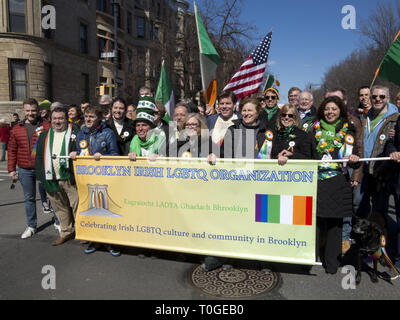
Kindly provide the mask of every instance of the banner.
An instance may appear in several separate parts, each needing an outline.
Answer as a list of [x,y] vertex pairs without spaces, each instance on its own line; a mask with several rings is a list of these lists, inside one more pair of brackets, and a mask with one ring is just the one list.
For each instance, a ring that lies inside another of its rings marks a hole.
[[253,260],[312,265],[316,264],[315,259],[317,172],[317,162],[297,161],[289,162],[283,167],[274,162],[256,160],[238,162],[218,160],[217,164],[213,166],[201,159],[163,159],[152,162],[142,159],[134,162],[122,157],[108,158],[96,161],[91,158],[80,157],[74,163],[75,174],[79,195],[79,206],[76,218],[76,239],[106,243],[204,255]]

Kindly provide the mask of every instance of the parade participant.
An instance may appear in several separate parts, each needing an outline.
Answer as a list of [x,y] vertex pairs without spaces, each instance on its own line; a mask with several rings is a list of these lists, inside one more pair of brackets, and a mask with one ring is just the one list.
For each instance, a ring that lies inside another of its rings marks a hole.
[[49,100],[45,100],[39,103],[39,110],[41,119],[44,121],[50,122],[50,109],[51,103]]
[[[385,146],[390,137],[390,133],[394,127],[399,116],[397,107],[389,102],[390,98],[389,88],[382,86],[374,86],[371,90],[371,104],[372,106],[362,124],[363,135],[363,154],[364,158],[375,158],[383,155]],[[363,164],[363,173],[361,185],[361,201],[358,209],[356,215],[360,217],[368,217],[371,211],[387,214],[388,209],[389,191],[379,192],[377,188],[385,188],[390,177],[390,170],[386,170],[390,167],[390,162],[386,161],[370,161]]]
[[[341,88],[337,88],[330,91],[326,92],[325,97],[326,98],[333,96],[339,97],[343,102],[345,106],[348,113],[348,118],[349,124],[353,125],[355,129],[355,138],[357,146],[358,153],[356,154],[361,158],[363,154],[363,141],[361,124],[359,118],[351,113],[351,111],[347,104],[347,96],[345,90]],[[359,205],[361,201],[361,193],[362,168],[362,164],[359,168],[354,170],[350,168],[348,170],[350,177],[350,182],[353,188],[353,213],[357,212]],[[344,220],[343,225],[342,254],[345,254],[350,248],[351,244],[351,240],[350,236],[352,228],[352,217],[345,217]]]
[[109,119],[111,111],[112,97],[109,95],[102,95],[99,99],[99,105],[102,112],[102,117],[104,121],[107,121]]
[[13,113],[12,118],[13,116],[13,121],[11,123],[11,129],[19,122],[20,122],[19,114],[17,113]]
[[281,165],[285,165],[288,159],[312,159],[314,154],[310,135],[300,129],[301,121],[299,114],[295,106],[287,104],[279,111],[277,121],[274,127],[271,127],[259,132],[257,136],[257,144],[259,147],[258,159],[278,159],[278,163]]
[[264,91],[264,96],[266,100],[266,106],[263,111],[260,115],[260,121],[263,122],[264,126],[267,127],[272,127],[275,125],[279,110],[278,105],[280,98],[279,92],[274,88],[269,88]]
[[224,138],[228,128],[233,125],[233,121],[238,119],[239,115],[236,114],[234,110],[237,99],[236,95],[230,91],[223,91],[218,97],[217,101],[219,113],[212,115],[207,118],[207,125],[210,131],[213,143],[217,145],[221,146],[223,139]]
[[[318,167],[317,224],[317,250],[326,273],[335,274],[341,262],[342,248],[342,234],[343,218],[352,216],[352,192],[351,185],[347,178],[343,172],[343,164],[332,162],[323,162]],[[343,102],[339,97],[333,96],[324,100],[318,110],[317,119],[313,127],[313,136],[315,141],[316,151],[315,155],[319,159],[329,161],[333,159],[350,159],[346,166],[358,167],[357,145],[355,139],[355,128],[348,120],[348,114],[345,106]],[[325,245],[322,247],[319,242],[324,238],[326,239]]]
[[128,155],[131,161],[136,161],[136,157],[148,157],[154,160],[159,155],[166,155],[166,138],[164,132],[159,129],[155,129],[156,127],[153,114],[154,114],[156,106],[155,105],[154,98],[149,96],[142,96],[139,101],[137,109],[137,116],[134,122],[135,126],[136,134],[132,140],[130,146],[130,151]]
[[306,132],[310,132],[312,128],[312,126],[316,119],[316,115],[317,111],[315,107],[313,105],[314,101],[313,96],[311,93],[312,92],[304,91],[299,94],[299,105],[297,110],[298,110],[301,120],[301,126],[302,130]]
[[130,104],[127,106],[126,117],[127,118],[132,121],[136,118],[136,109],[134,105],[132,104]]
[[300,89],[296,87],[291,87],[288,92],[288,96],[289,104],[295,106],[297,109],[299,106],[299,98],[301,91]]
[[256,139],[259,132],[265,132],[264,122],[263,124],[259,118],[263,110],[258,99],[246,98],[241,101],[239,105],[239,112],[241,116],[240,118],[232,121],[233,125],[229,127],[221,145],[220,158],[237,158],[256,159],[258,152],[257,143]]
[[156,101],[155,103],[156,107],[154,113],[154,121],[156,125],[156,127],[164,132],[167,138],[167,142],[168,141],[169,131],[169,126],[168,122],[164,120],[164,118],[167,113],[167,111],[163,103],[159,101]]
[[[36,195],[36,177],[35,166],[36,144],[37,140],[41,133],[50,127],[49,123],[40,119],[38,113],[38,102],[34,99],[28,99],[23,102],[23,110],[25,115],[25,119],[15,125],[11,133],[8,146],[8,170],[13,181],[20,180],[23,189],[25,200],[25,207],[27,222],[27,227],[21,236],[22,240],[33,236],[36,232],[37,228]],[[42,203],[47,203],[46,194],[41,192],[41,197]],[[58,219],[54,216],[55,226],[59,225]],[[16,167],[18,164],[18,172]]]
[[73,104],[68,107],[68,122],[70,123],[79,131],[83,125],[84,124],[81,112],[81,109],[76,105]]
[[[178,157],[191,158],[207,158],[210,153],[213,149],[212,143],[209,135],[209,131],[204,117],[198,113],[192,113],[187,115],[187,116],[183,122],[183,129],[180,134],[179,140],[176,141],[177,147],[176,145]],[[169,148],[175,148],[174,144]]]
[[400,112],[400,91],[395,98],[395,102],[396,106],[399,110]]
[[[99,160],[103,156],[118,156],[119,152],[115,136],[112,130],[106,127],[105,123],[102,121],[103,109],[99,107],[86,107],[84,116],[85,126],[78,132],[76,143],[76,151],[70,153],[70,158],[75,161],[77,156],[93,156],[94,160]],[[101,244],[91,242],[85,250],[85,254],[91,254],[100,248]],[[110,245],[105,244],[107,250],[114,256],[120,256],[120,251]]]
[[96,160],[100,160],[100,156],[118,156],[119,154],[118,148],[115,136],[111,129],[107,128],[105,124],[102,121],[102,109],[95,107],[89,107],[85,109],[84,119],[85,121],[83,128],[79,131],[77,136],[76,151],[70,154],[74,161],[77,156],[92,156]]
[[80,107],[82,118],[83,120],[83,116],[86,108],[90,106],[90,103],[88,102],[83,102],[85,103],[81,103],[80,106]]
[[368,86],[364,86],[359,89],[359,104],[357,108],[357,114],[362,122],[363,119],[367,114],[371,107],[370,96],[370,87]]
[[5,122],[5,119],[0,119],[0,142],[2,154],[1,159],[2,162],[6,160],[6,155],[8,142],[10,137],[11,130],[10,125]]
[[52,246],[58,246],[69,240],[73,237],[73,227],[76,213],[78,206],[78,194],[75,183],[72,162],[67,159],[54,158],[53,156],[67,156],[76,149],[76,137],[78,130],[72,124],[68,124],[66,108],[55,108],[51,115],[51,128],[40,135],[38,139],[35,166],[37,179],[41,182],[47,193],[53,208],[60,222],[60,234],[58,238],[52,242]]
[[134,136],[135,132],[133,122],[129,120],[126,116],[126,104],[124,100],[119,97],[112,102],[111,107],[111,116],[106,122],[107,127],[111,129],[116,137],[119,153],[120,156],[127,156],[129,152],[130,143]]
[[[396,218],[396,234],[397,242],[393,251],[394,255],[393,261],[396,267],[400,269],[400,205],[399,207],[400,199],[400,118],[398,118],[395,128],[395,133],[394,137],[390,138],[385,149],[385,156],[390,156],[391,159],[397,163],[392,165],[390,172],[392,172],[392,177],[389,186],[389,193],[394,195],[395,210]],[[384,193],[388,190],[383,189]],[[386,194],[381,196],[386,197]]]

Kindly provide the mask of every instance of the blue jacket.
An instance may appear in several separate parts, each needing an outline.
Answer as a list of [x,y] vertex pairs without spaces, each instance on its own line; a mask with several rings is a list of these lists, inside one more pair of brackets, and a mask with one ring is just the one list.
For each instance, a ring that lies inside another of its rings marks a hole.
[[85,126],[79,132],[77,136],[77,147],[76,145],[78,155],[80,155],[82,150],[88,148],[89,154],[94,155],[95,153],[99,153],[102,155],[115,156],[119,156],[119,151],[117,143],[116,138],[112,130],[106,127],[105,123],[101,122],[95,130],[91,131]]

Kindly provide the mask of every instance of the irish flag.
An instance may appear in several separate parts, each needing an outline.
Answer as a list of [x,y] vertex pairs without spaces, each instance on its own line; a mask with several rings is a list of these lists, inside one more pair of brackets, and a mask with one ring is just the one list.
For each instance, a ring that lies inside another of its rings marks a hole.
[[164,61],[162,63],[160,78],[157,89],[155,99],[155,101],[159,101],[163,103],[167,111],[167,113],[164,118],[168,123],[170,119],[169,116],[173,113],[175,105],[175,103],[174,94],[172,89],[172,85],[165,68]]
[[278,224],[304,226],[312,226],[313,198],[309,197],[288,195],[256,195],[256,222]]
[[200,63],[202,83],[205,99],[206,104],[213,106],[216,101],[217,95],[217,85],[216,74],[217,68],[220,62],[220,58],[210,39],[198,10],[195,2],[194,5],[196,21],[198,35],[200,54]]

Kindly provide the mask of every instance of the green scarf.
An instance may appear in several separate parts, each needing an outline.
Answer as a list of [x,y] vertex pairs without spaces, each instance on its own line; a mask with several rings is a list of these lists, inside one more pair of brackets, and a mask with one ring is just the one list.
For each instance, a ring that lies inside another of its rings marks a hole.
[[[46,191],[51,192],[59,192],[58,184],[54,170],[52,155],[54,136],[54,132],[53,128],[50,128],[47,134],[46,138],[46,142],[44,148],[44,161],[45,177],[46,181],[44,182]],[[69,152],[70,148],[70,142],[72,131],[71,125],[69,125],[66,130],[64,135],[61,149],[60,156],[67,156]],[[60,167],[59,172],[60,180],[64,181],[66,180],[70,180],[70,175],[69,160],[64,158],[59,160]]]
[[278,137],[286,139],[292,134],[295,128],[295,126],[293,125],[288,127],[282,126],[281,126],[278,132]]
[[141,152],[142,148],[148,150],[150,155],[153,154],[158,154],[162,145],[165,141],[165,136],[163,135],[157,134],[153,131],[150,138],[146,141],[142,141],[139,137],[138,135],[135,135],[130,145],[130,153],[136,152],[137,156],[141,156],[142,154]]
[[278,109],[278,105],[276,105],[272,108],[264,108],[264,111],[267,113],[268,121],[271,120],[272,117],[277,113]]
[[322,137],[327,144],[328,144],[328,148],[327,149],[333,148],[335,147],[334,142],[336,134],[336,126],[340,123],[340,119],[335,122],[336,123],[330,124],[325,121],[321,119],[320,121],[321,125],[322,133]]

